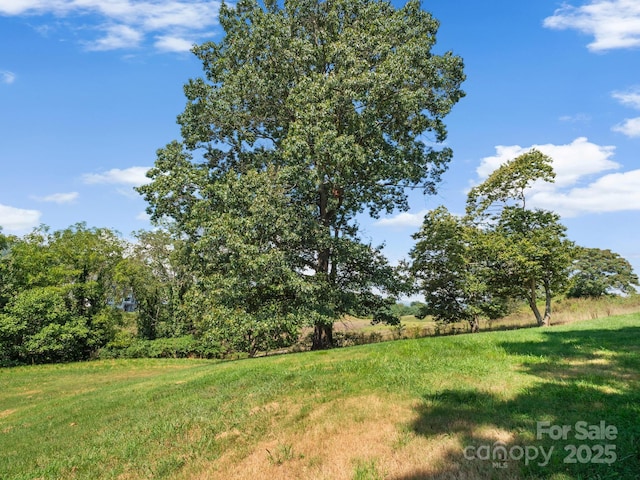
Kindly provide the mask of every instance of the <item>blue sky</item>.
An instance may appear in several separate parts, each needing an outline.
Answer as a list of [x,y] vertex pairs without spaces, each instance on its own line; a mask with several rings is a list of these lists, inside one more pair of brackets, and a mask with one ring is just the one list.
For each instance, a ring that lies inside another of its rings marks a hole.
[[[446,121],[449,132],[447,143],[454,151],[454,158],[436,196],[411,195],[411,210],[378,220],[361,219],[364,239],[386,244],[385,251],[394,262],[406,255],[425,212],[442,204],[455,212],[463,212],[466,191],[502,163],[535,146],[552,157],[557,174],[556,185],[539,187],[530,193],[530,204],[560,212],[571,239],[584,246],[612,249],[640,267],[640,0],[588,0],[484,1],[423,0],[423,7],[441,21],[437,52],[451,50],[465,60],[467,79],[463,87],[467,93]],[[24,234],[42,222],[57,230],[83,220],[91,226],[114,228],[125,235],[150,226],[144,214],[145,202],[131,189],[145,180],[144,173],[154,162],[156,150],[180,135],[174,118],[184,109],[183,83],[201,74],[200,65],[188,50],[193,43],[222,38],[216,18],[219,2],[199,0],[0,0],[0,223],[4,233]]]

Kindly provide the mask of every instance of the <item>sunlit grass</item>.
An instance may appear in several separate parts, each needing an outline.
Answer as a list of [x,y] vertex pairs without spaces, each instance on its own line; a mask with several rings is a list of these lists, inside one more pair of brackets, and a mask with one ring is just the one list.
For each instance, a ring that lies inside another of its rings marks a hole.
[[[321,479],[386,478],[392,479],[447,478],[632,478],[640,469],[640,314],[580,322],[562,326],[392,342],[341,349],[226,362],[198,360],[122,360],[0,369],[0,479],[157,479],[297,478]],[[578,420],[615,425],[620,432],[615,442],[618,460],[612,465],[563,463],[565,442],[535,439],[537,420],[572,425]],[[511,445],[531,444],[557,448],[551,462],[545,467],[512,461],[505,469],[494,468],[490,462],[465,459],[463,448],[498,441]]]

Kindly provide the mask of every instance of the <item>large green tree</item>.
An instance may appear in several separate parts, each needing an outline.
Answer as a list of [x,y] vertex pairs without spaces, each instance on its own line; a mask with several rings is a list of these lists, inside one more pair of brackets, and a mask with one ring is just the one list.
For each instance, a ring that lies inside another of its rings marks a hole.
[[[191,80],[185,87],[188,104],[179,118],[183,139],[159,151],[155,168],[150,171],[151,183],[140,188],[153,219],[170,218],[177,233],[188,238],[195,245],[192,263],[201,277],[200,286],[211,280],[219,292],[226,282],[256,286],[249,293],[246,288],[234,299],[223,295],[225,305],[257,318],[262,314],[251,305],[270,305],[274,315],[287,315],[291,309],[304,313],[314,326],[313,348],[331,346],[333,322],[346,312],[369,312],[386,319],[387,296],[397,292],[398,283],[379,250],[361,241],[356,216],[366,211],[372,216],[407,208],[406,189],[418,187],[432,194],[451,157],[451,150],[439,147],[447,136],[443,119],[463,94],[460,87],[464,77],[462,60],[449,52],[439,55],[432,52],[439,23],[414,0],[399,8],[380,0],[288,0],[284,2],[242,0],[233,7],[222,5],[219,18],[225,34],[220,43],[208,42],[194,48],[194,53],[203,62],[205,77]],[[245,182],[263,184],[254,194],[262,198],[246,197]],[[257,211],[250,202],[262,202],[274,197],[273,207]],[[224,214],[233,210],[234,219]]]
[[630,263],[618,254],[607,249],[579,247],[571,267],[571,285],[567,295],[571,297],[600,297],[605,295],[618,293],[623,294],[632,294],[636,292],[635,287],[639,286],[639,280]]
[[[485,254],[493,264],[492,289],[502,295],[526,299],[539,325],[549,325],[551,317],[551,302],[553,295],[563,291],[567,285],[574,244],[566,239],[566,229],[560,222],[559,216],[553,212],[539,209],[528,209],[526,203],[526,191],[536,182],[553,182],[555,177],[551,158],[536,150],[532,150],[504,164],[497,169],[482,183],[469,191],[467,202],[467,221],[476,225],[485,232]],[[541,295],[545,302],[544,313],[538,309],[538,299]]]

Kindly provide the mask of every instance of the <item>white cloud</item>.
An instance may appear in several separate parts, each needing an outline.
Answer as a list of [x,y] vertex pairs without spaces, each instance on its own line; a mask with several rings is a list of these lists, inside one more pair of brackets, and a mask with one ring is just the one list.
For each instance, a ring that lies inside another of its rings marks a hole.
[[539,207],[554,210],[564,216],[576,216],[581,214],[636,210],[640,210],[640,170],[634,170],[622,173],[617,173],[605,175],[585,187],[574,188],[566,192],[554,191],[538,192],[531,197],[532,203]]
[[619,101],[622,104],[636,109],[640,109],[640,87],[635,87],[626,91],[616,91],[612,93],[612,97]]
[[402,212],[397,214],[392,217],[379,219],[375,223],[376,226],[391,227],[401,228],[408,227],[419,227],[423,224],[424,217],[428,211],[423,209],[422,211],[416,213]]
[[495,147],[496,155],[483,158],[480,165],[477,167],[476,172],[481,180],[486,178],[495,170],[507,162],[528,151],[527,149],[517,145],[507,146],[499,145]]
[[195,42],[182,38],[171,36],[160,36],[159,38],[158,36],[154,45],[157,49],[162,51],[177,52],[186,52],[190,51],[193,46]]
[[29,230],[37,226],[40,222],[41,212],[36,210],[21,209],[0,204],[0,226],[2,226],[5,231],[17,233]]
[[579,137],[569,144],[563,145],[546,144],[527,147],[522,147],[518,145],[508,146],[496,146],[496,155],[483,158],[480,165],[476,170],[481,180],[486,178],[501,165],[534,148],[549,156],[553,159],[553,167],[556,173],[555,185],[560,186],[569,186],[574,184],[581,178],[585,176],[600,173],[605,171],[620,168],[619,164],[611,160],[616,148],[612,146],[601,146],[590,142],[584,137]]
[[[626,91],[617,91],[612,93],[612,97],[617,100],[623,105],[640,110],[640,87],[635,87]],[[613,131],[621,133],[629,137],[640,137],[640,117],[635,117],[637,118],[626,119],[621,123],[612,127]]]
[[640,210],[640,170],[605,174],[594,180],[594,175],[601,174],[610,170],[618,169],[622,166],[611,159],[615,152],[615,146],[601,146],[590,142],[583,136],[566,145],[534,145],[524,148],[520,146],[496,146],[497,155],[484,158],[477,170],[478,175],[482,181],[497,167],[534,147],[553,158],[553,166],[557,175],[555,184],[536,185],[530,189],[527,198],[527,206],[552,210],[563,216],[573,216],[591,213]]
[[151,180],[145,176],[150,167],[136,166],[125,169],[112,169],[106,172],[98,174],[94,173],[83,175],[83,181],[88,184],[111,184],[135,186],[139,186],[150,182]]
[[576,113],[578,114],[570,115],[566,115],[559,117],[559,120],[563,122],[576,123],[588,123],[590,122],[592,118],[590,115],[583,113]]
[[15,73],[8,71],[4,70],[6,71],[0,71],[0,83],[9,84],[13,84],[16,79],[16,77]]
[[79,194],[78,192],[70,192],[68,193],[57,193],[42,197],[35,197],[39,200],[45,202],[57,203],[58,204],[70,203],[74,201],[78,198]]
[[95,41],[87,43],[87,49],[94,51],[102,51],[126,48],[133,48],[138,47],[143,38],[142,32],[138,31],[133,28],[126,25],[114,25],[103,28],[106,32],[105,36]]
[[150,215],[145,211],[143,211],[138,213],[135,218],[138,220],[147,222],[150,221]]
[[37,0],[0,0],[0,13],[7,15],[18,15],[23,13],[34,7],[35,5],[44,2]]
[[623,134],[629,137],[640,137],[640,116],[635,118],[627,119],[622,123],[614,126],[612,130]]
[[565,5],[555,11],[553,16],[547,17],[544,21],[544,27],[555,29],[573,29],[594,37],[594,41],[588,44],[590,51],[599,52],[615,49],[640,47],[640,3],[636,0],[592,0],[591,3],[578,7],[570,5]]
[[185,51],[177,48],[179,44],[184,48],[185,36],[194,37],[208,34],[207,29],[217,24],[217,16],[220,4],[218,0],[60,0],[0,0],[0,15],[15,16],[36,16],[53,15],[59,17],[83,16],[85,18],[96,17],[100,19],[97,28],[107,32],[105,36],[88,43],[90,50],[110,50],[136,47],[140,45],[148,34],[154,34],[159,40],[155,42],[155,47],[165,51]]

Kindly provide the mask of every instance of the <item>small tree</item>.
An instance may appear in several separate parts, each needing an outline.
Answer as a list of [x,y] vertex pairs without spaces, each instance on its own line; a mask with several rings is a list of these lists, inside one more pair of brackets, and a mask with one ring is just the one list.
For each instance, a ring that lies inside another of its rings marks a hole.
[[[573,243],[566,239],[565,228],[560,222],[559,216],[552,212],[538,209],[532,210],[526,208],[526,193],[533,183],[539,181],[552,182],[555,176],[551,164],[553,160],[535,149],[508,162],[497,169],[481,184],[469,191],[467,202],[467,221],[478,226],[485,232],[485,250],[494,263],[494,271],[491,282],[492,289],[508,296],[526,299],[539,325],[549,325],[551,316],[551,301],[554,294],[562,291],[568,282],[568,269],[573,255]],[[539,311],[537,303],[540,292],[544,295],[545,303],[544,314]]]
[[488,282],[490,272],[486,257],[481,254],[483,232],[470,225],[465,224],[462,219],[451,214],[442,206],[426,214],[420,231],[412,237],[418,241],[410,253],[411,260],[410,271],[417,284],[419,291],[425,294],[425,304],[421,315],[432,315],[436,321],[447,323],[462,321],[468,321],[472,332],[479,332],[479,321],[481,317],[496,318],[503,312],[506,304],[490,290]]
[[[573,254],[573,243],[566,239],[566,228],[560,223],[558,214],[542,210],[526,210],[515,207],[505,207],[495,230],[487,237],[493,244],[489,249],[493,251],[493,258],[497,260],[493,280],[495,288],[513,297],[526,299],[539,326],[550,324],[552,299],[554,295],[564,291],[568,282],[568,270]],[[540,293],[544,299],[544,313],[540,312],[537,303]]]

